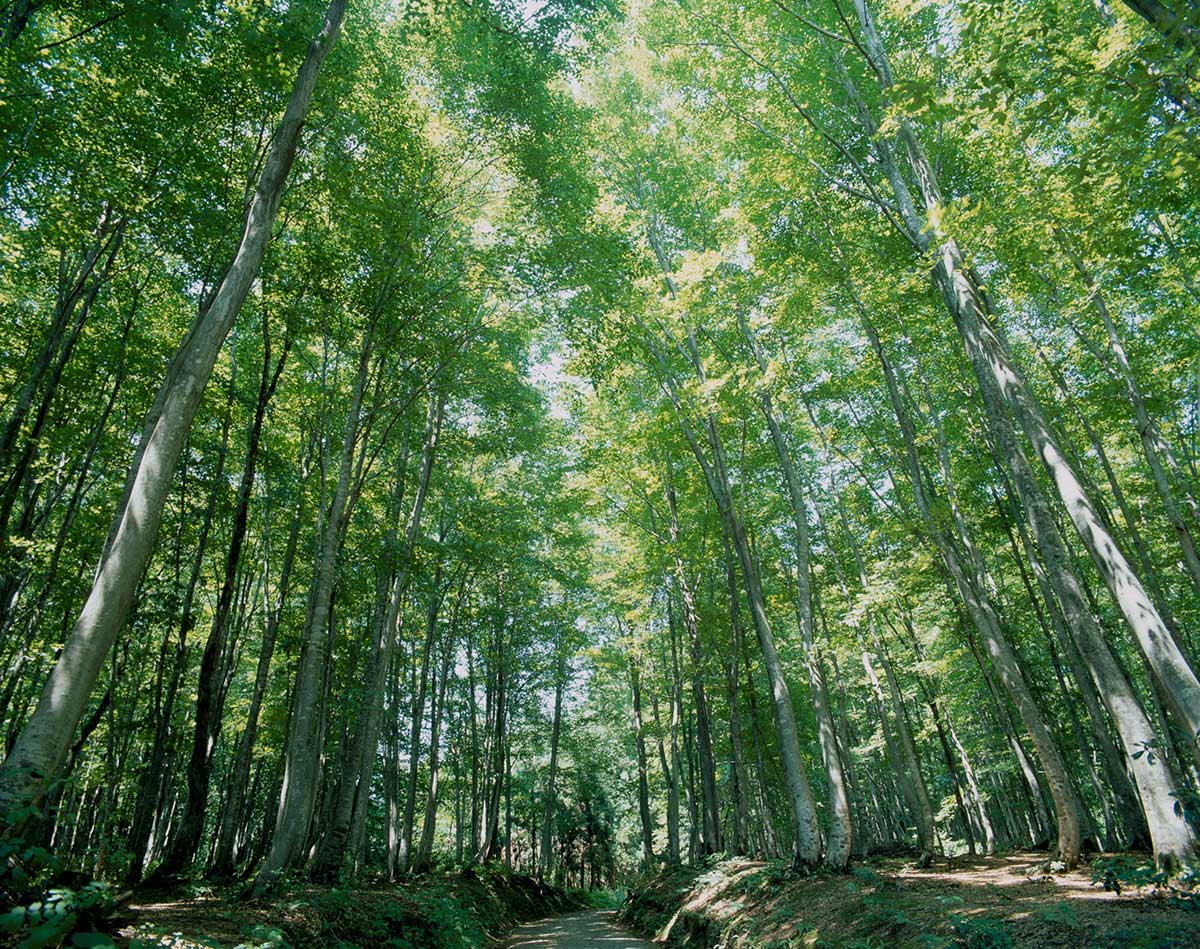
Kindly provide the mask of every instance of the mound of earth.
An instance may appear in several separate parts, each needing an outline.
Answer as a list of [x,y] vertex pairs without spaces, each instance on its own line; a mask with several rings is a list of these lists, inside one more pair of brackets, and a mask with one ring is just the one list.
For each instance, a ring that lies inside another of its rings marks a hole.
[[662,944],[679,947],[759,947],[777,949],[803,946],[884,947],[999,949],[1006,947],[1131,947],[1135,949],[1181,949],[1200,945],[1200,912],[1189,896],[1157,887],[1107,889],[1095,881],[1089,866],[1070,872],[1047,872],[1045,854],[1019,854],[963,860],[920,871],[898,858],[867,860],[847,874],[798,875],[781,863],[735,859],[700,868],[678,868],[662,872],[631,889],[620,915],[634,929]]

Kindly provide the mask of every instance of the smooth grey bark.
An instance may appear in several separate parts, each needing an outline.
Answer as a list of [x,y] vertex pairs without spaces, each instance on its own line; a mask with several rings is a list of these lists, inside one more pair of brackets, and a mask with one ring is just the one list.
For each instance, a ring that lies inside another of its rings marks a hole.
[[[956,240],[942,229],[940,210],[944,203],[937,174],[909,120],[899,122],[899,139],[916,182],[925,214],[918,214],[912,195],[893,166],[888,169],[897,201],[904,211],[913,244],[935,261],[931,275],[969,355],[1001,454],[1007,464],[1024,464],[1024,455],[1007,429],[1010,412],[1036,451],[1076,531],[1170,701],[1172,710],[1194,741],[1200,736],[1200,681],[1179,648],[1147,592],[1067,460],[1035,399],[1013,362],[1006,345],[992,325],[992,312],[977,278],[965,264]],[[866,53],[885,96],[893,83],[890,65],[866,0],[854,0]],[[1165,847],[1193,846],[1181,839],[1170,840],[1165,828],[1159,828]],[[1074,626],[1074,604],[1063,602],[1069,621]],[[886,165],[894,166],[894,157],[886,150],[880,153]],[[1034,527],[1035,540],[1049,558],[1039,531]],[[1063,571],[1051,569],[1052,580]],[[1019,492],[1022,486],[1014,471]]]
[[[193,556],[189,578],[182,601],[177,643],[165,697],[161,692],[162,667],[165,663],[168,638],[164,636],[160,651],[155,700],[158,719],[147,770],[143,776],[129,839],[130,850],[133,855],[127,877],[128,883],[138,882],[154,850],[151,832],[156,811],[169,780],[165,767],[168,759],[173,712],[181,681],[187,666],[186,642],[195,624],[194,605],[217,504],[225,489],[224,471],[232,418],[236,379],[231,377],[222,425],[221,437],[211,486]],[[180,543],[184,525],[180,523]]]
[[211,299],[205,304],[171,361],[163,384],[146,418],[143,433],[91,592],[47,681],[36,709],[0,769],[0,812],[11,812],[38,802],[61,765],[105,659],[124,624],[155,543],[176,464],[221,347],[257,275],[268,246],[280,202],[321,65],[336,40],[348,0],[331,0],[321,30],[309,46],[260,174],[248,210],[240,244]]
[[635,658],[631,658],[628,669],[631,695],[631,718],[634,735],[638,776],[638,806],[640,822],[643,866],[649,868],[654,863],[653,826],[649,803],[648,767],[643,723],[640,672]]
[[[801,753],[794,709],[768,617],[759,574],[740,515],[732,503],[729,477],[722,444],[714,419],[708,415],[706,422],[706,438],[712,455],[710,459],[685,411],[677,383],[662,352],[655,353],[662,373],[660,380],[687,442],[703,473],[707,487],[715,502],[738,558],[748,602],[770,687],[773,716],[779,740],[793,827],[792,861],[798,866],[815,866],[820,860],[820,835],[815,806]],[[702,387],[706,379],[693,336],[689,336],[687,355]]]
[[[797,621],[805,656],[805,661],[816,718],[819,744],[825,771],[830,812],[824,862],[833,869],[842,870],[848,867],[853,838],[850,807],[843,764],[838,749],[836,731],[828,702],[823,669],[815,638],[810,578],[811,548],[804,490],[792,456],[792,450],[777,416],[769,391],[764,386],[758,392],[760,407],[766,419],[791,508],[793,532],[793,549],[796,560],[795,576]],[[744,313],[739,310],[738,321],[742,334],[760,371],[765,375],[768,371],[769,361]]]
[[[355,854],[364,831],[371,783],[373,779],[386,686],[386,677],[395,649],[400,609],[408,588],[413,553],[420,533],[421,519],[431,480],[444,411],[444,395],[430,394],[422,442],[422,452],[413,505],[405,523],[405,532],[383,592],[364,673],[366,685],[348,756],[348,769],[342,776],[332,817],[319,845],[314,864],[314,875],[330,881],[338,876],[348,844]],[[402,500],[407,452],[406,448],[401,454],[394,488],[397,512]],[[396,540],[392,528],[392,544]]]
[[[968,352],[980,388],[991,429],[1005,463],[1012,466],[1022,500],[1070,626],[1091,638],[1085,654],[1097,648],[1112,657],[1084,607],[1060,541],[1050,536],[1053,521],[1028,507],[1033,503],[1044,509],[1031,472],[1018,472],[1019,466],[1029,467],[1014,437],[1008,414],[1010,410],[1036,449],[1075,527],[1147,658],[1171,698],[1181,721],[1200,734],[1190,723],[1200,721],[1200,685],[1133,570],[1120,550],[1065,457],[1028,388],[1014,368],[1004,343],[990,325],[991,312],[976,277],[965,265],[953,237],[943,232],[940,214],[942,202],[936,170],[929,161],[910,122],[900,119],[898,138],[918,187],[924,213],[919,213],[911,191],[900,172],[889,138],[883,137],[843,66],[843,83],[872,139],[895,196],[903,230],[913,246],[936,261],[931,274]],[[853,0],[862,35],[860,49],[868,60],[886,97],[892,84],[891,68],[866,0]],[[1182,858],[1195,847],[1190,831],[1178,821],[1159,826],[1160,860],[1166,864]],[[1122,713],[1138,715],[1127,702],[1121,702]],[[1148,792],[1160,782],[1146,774]],[[1111,686],[1119,687],[1118,679],[1109,679]],[[1131,722],[1133,732],[1142,728]]]
[[1188,491],[1175,455],[1150,413],[1140,384],[1131,366],[1124,345],[1104,296],[1083,259],[1060,230],[1056,229],[1059,247],[1067,257],[1087,290],[1092,308],[1100,318],[1116,369],[1115,373],[1122,385],[1133,413],[1135,425],[1144,456],[1165,513],[1182,551],[1184,562],[1195,589],[1200,591],[1200,555],[1197,551],[1191,528],[1184,516],[1176,492],[1176,484],[1183,487],[1183,500],[1194,523],[1199,513],[1194,500]]
[[563,646],[559,642],[555,676],[555,695],[549,758],[545,788],[543,792],[543,810],[540,849],[538,854],[537,875],[540,880],[544,880],[551,869],[553,857],[552,849],[554,820],[556,810],[559,739],[561,734],[563,699],[567,681],[567,657]]
[[1031,566],[1043,601],[1046,605],[1051,627],[1066,659],[1088,719],[1095,746],[1099,755],[1109,789],[1115,798],[1122,822],[1132,841],[1146,845],[1150,843],[1138,793],[1131,782],[1124,757],[1114,744],[1109,732],[1109,727],[1094,680],[1074,638],[1068,629],[1061,608],[1045,570],[1037,555],[1027,527],[1019,516],[1018,500],[1011,496],[1011,485],[1005,484],[1010,493],[1010,506],[1014,508],[1014,523],[1027,561]]
[[260,895],[272,885],[279,874],[303,861],[320,777],[322,709],[336,565],[348,519],[354,459],[361,428],[363,404],[375,338],[375,326],[372,320],[363,331],[353,391],[344,424],[342,443],[338,460],[338,477],[325,517],[320,537],[303,631],[285,751],[283,783],[271,846],[255,882],[254,891]]

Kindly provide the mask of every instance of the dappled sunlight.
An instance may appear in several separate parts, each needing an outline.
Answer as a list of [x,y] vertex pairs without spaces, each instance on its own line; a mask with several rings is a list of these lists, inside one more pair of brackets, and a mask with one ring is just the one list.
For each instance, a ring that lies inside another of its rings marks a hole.
[[651,943],[628,934],[619,927],[615,920],[616,915],[611,909],[576,913],[528,924],[519,928],[507,944],[508,949],[650,949]]

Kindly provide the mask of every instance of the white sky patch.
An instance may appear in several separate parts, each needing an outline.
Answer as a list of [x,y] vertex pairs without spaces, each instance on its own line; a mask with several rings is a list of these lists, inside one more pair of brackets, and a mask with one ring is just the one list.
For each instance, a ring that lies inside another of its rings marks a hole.
[[530,382],[546,395],[549,405],[549,415],[557,421],[566,421],[572,417],[567,401],[568,393],[579,389],[583,384],[583,380],[579,377],[566,372],[563,367],[565,359],[564,353],[558,349],[553,349],[545,359],[532,363],[529,373]]

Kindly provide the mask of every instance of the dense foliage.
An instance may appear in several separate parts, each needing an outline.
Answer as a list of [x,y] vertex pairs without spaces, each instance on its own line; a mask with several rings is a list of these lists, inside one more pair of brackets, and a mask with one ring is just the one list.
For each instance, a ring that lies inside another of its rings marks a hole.
[[2,890],[17,902],[74,869],[103,882],[244,878],[261,893],[285,875],[332,882],[494,860],[575,887],[609,887],[638,865],[757,853],[841,869],[866,852],[913,848],[922,856],[1044,846],[1068,866],[1090,849],[1151,851],[1163,873],[1192,861],[1200,831],[1200,551],[1200,279],[1199,20],[1185,2],[851,0],[634,2],[468,0],[452,3],[12,0],[0,7],[0,426],[0,804],[6,823]]

